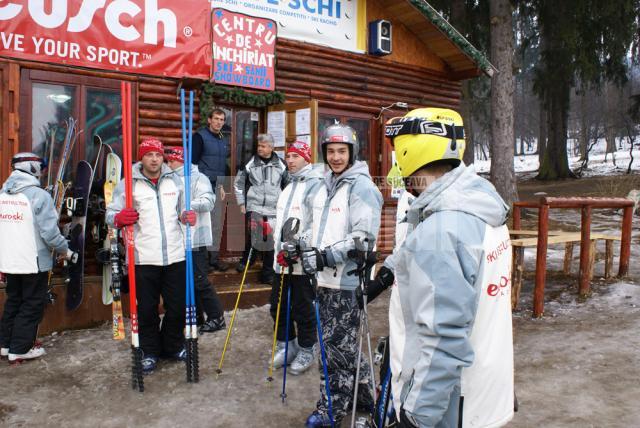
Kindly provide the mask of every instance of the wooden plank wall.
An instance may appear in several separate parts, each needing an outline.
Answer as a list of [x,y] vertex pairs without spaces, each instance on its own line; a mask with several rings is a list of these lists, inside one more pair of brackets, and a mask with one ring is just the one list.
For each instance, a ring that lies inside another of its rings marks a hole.
[[407,102],[412,109],[424,105],[455,108],[459,107],[461,87],[460,83],[447,80],[446,76],[420,67],[392,62],[385,59],[332,50],[325,47],[315,46],[291,40],[279,39],[277,45],[277,63],[276,78],[277,89],[285,92],[288,100],[315,98],[319,101],[319,106],[357,112],[364,112],[376,115],[382,106],[387,106],[398,101]]

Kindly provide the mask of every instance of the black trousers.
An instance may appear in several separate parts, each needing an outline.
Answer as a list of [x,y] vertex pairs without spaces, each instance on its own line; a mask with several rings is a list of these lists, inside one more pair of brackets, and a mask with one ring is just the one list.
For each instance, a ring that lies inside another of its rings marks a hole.
[[262,268],[260,274],[260,280],[264,281],[269,280],[274,276],[274,271],[273,267],[274,261],[274,246],[273,235],[264,236],[260,227],[252,230],[251,223],[252,221],[258,224],[263,221],[267,221],[268,217],[255,212],[247,212],[245,216],[245,220],[246,236],[249,238],[245,240],[245,249],[242,258],[242,263],[245,264],[248,260],[250,249],[253,248],[252,256],[249,262],[251,264],[255,259],[259,251],[262,255]]
[[39,323],[42,321],[46,300],[48,272],[42,272],[35,274],[7,274],[6,300],[0,326],[0,345],[10,350],[9,352],[15,354],[23,354],[28,352],[34,345],[36,339]]
[[[138,309],[140,345],[145,355],[172,355],[182,350],[184,343],[185,309],[185,262],[181,261],[167,266],[135,265]],[[162,296],[165,313],[161,325],[158,308],[161,296]]]
[[206,247],[201,247],[193,250],[194,276],[194,282],[197,311],[199,315],[203,310],[208,319],[220,318],[223,314],[223,310],[222,305],[213,285],[209,282],[208,275],[208,252]]
[[[277,340],[282,341],[292,340],[298,337],[298,344],[302,347],[308,348],[314,345],[317,340],[315,312],[313,305],[313,290],[307,275],[291,275],[285,274],[284,279],[284,285],[281,298],[280,313],[277,334]],[[275,324],[279,295],[281,276],[276,274],[273,281],[270,303],[270,311]],[[287,288],[291,286],[291,307],[289,327],[289,337],[287,340],[286,331]]]

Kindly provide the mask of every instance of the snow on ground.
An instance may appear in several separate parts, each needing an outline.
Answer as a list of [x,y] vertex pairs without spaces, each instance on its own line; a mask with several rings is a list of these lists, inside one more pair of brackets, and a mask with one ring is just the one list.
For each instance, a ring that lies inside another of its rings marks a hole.
[[[616,165],[613,164],[611,154],[605,155],[605,142],[602,138],[593,148],[590,153],[588,166],[583,172],[583,177],[610,175],[616,175],[625,173],[627,169],[630,159],[629,148],[624,142],[622,148],[615,153]],[[516,173],[528,173],[537,172],[539,165],[538,153],[528,153],[524,155],[516,155],[514,158],[514,165]],[[489,173],[491,164],[491,160],[480,160],[476,159],[474,163],[476,170],[481,173]],[[580,156],[571,156],[570,152],[569,163],[570,167],[573,171],[581,166]],[[640,150],[634,150],[633,153],[634,160],[631,168],[636,171],[640,170]]]

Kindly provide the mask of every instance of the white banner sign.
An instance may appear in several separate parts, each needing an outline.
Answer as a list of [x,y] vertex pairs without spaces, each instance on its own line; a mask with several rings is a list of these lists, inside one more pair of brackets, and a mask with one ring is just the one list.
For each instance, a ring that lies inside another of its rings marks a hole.
[[354,52],[364,52],[366,48],[365,38],[366,34],[365,0],[210,0],[212,8],[223,8],[231,11],[273,20],[278,23],[278,37],[282,37]]

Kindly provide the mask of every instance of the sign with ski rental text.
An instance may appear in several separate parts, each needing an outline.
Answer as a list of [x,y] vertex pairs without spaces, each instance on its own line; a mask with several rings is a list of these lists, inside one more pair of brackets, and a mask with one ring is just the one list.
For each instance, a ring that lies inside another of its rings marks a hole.
[[210,77],[211,63],[210,32],[210,7],[208,2],[199,0],[75,0],[0,0],[0,56],[122,72],[160,76],[206,78]]
[[363,53],[366,49],[366,0],[211,0],[211,8],[222,8],[235,12],[270,19],[277,22],[279,37],[330,47],[334,49]]
[[274,21],[267,19],[254,17],[221,9],[213,9],[212,14],[213,75],[211,80],[218,84],[246,87],[254,89],[271,91],[275,90],[275,49],[277,34],[277,26]]

